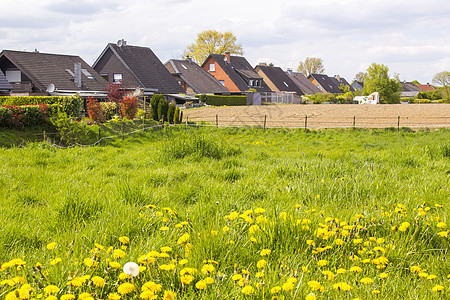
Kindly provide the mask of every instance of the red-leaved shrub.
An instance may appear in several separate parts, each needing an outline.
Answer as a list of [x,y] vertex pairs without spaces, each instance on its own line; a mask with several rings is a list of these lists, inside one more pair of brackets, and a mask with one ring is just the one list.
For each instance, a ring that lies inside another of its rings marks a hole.
[[122,117],[130,119],[134,119],[137,113],[138,109],[138,101],[136,97],[124,97],[120,102],[120,108],[121,108],[120,112]]
[[98,123],[100,123],[104,122],[104,117],[101,105],[98,100],[92,97],[88,97],[87,102],[87,109],[89,118]]

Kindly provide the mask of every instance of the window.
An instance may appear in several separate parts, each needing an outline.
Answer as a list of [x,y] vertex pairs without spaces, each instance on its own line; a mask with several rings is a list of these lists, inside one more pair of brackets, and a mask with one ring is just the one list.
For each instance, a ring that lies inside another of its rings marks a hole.
[[249,86],[253,86],[253,80],[249,80]]
[[287,83],[283,81],[284,85],[287,87],[289,87]]
[[116,83],[122,83],[122,74],[113,74],[113,82]]
[[224,86],[225,86],[224,80],[219,80],[220,83]]
[[101,73],[101,77],[107,81],[109,80],[109,78],[108,73]]
[[14,70],[8,71],[8,69],[5,73],[7,80],[11,83],[20,83],[21,81],[21,71],[19,70]]
[[85,69],[81,69],[81,71],[88,79],[92,80],[95,78]]
[[181,64],[182,67],[186,70],[187,70],[187,67],[183,64]]
[[215,72],[215,65],[216,64],[212,63],[210,64],[209,65],[209,71],[211,72]]

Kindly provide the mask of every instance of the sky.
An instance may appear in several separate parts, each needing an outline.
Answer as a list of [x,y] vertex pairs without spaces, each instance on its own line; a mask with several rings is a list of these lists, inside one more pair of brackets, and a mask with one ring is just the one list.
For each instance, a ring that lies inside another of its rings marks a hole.
[[17,50],[76,55],[82,57],[87,63],[92,65],[108,43],[115,43],[122,38],[130,45],[150,47],[163,63],[172,58],[180,58],[187,46],[195,41],[198,33],[204,30],[231,31],[244,48],[244,55],[253,67],[262,62],[271,63],[284,69],[291,68],[295,70],[306,57],[317,57],[323,59],[326,75],[333,76],[339,74],[351,82],[357,72],[364,72],[371,63],[388,65],[391,77],[398,73],[400,79],[408,81],[417,80],[424,84],[430,82],[435,74],[442,71],[450,71],[450,0],[342,0],[338,1],[324,0],[269,1],[265,0],[127,0],[2,0],[2,11],[0,19],[0,50]]

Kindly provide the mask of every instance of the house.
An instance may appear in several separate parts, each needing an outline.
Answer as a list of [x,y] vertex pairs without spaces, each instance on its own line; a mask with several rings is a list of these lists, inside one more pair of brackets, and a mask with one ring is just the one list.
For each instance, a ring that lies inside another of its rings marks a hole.
[[213,76],[194,62],[189,57],[184,60],[178,60],[172,59],[165,63],[165,66],[178,82],[188,95],[203,94],[218,94],[229,93],[228,89],[226,88]]
[[347,86],[349,89],[349,91],[353,92],[355,91],[353,87],[347,82],[345,78],[344,78],[339,75],[335,75],[334,77],[331,77],[331,81],[332,79],[338,87],[345,86]]
[[215,54],[210,54],[202,65],[202,67],[211,74],[231,92],[244,92],[253,89],[259,92],[270,92],[270,90],[264,82],[262,77],[257,73],[255,71],[244,57],[236,56],[231,56],[229,52],[226,52],[225,55]]
[[0,71],[0,96],[7,95],[9,95],[12,89],[12,87],[10,83],[8,81],[6,77],[3,73],[4,72]]
[[339,81],[333,79],[326,75],[322,74],[309,74],[308,79],[323,93],[341,93],[343,92],[339,89],[339,85],[336,83]]
[[321,92],[312,82],[308,80],[304,74],[302,73],[293,72],[292,69],[288,69],[286,73],[287,74],[289,75],[292,80],[300,89],[305,95],[311,95],[321,93]]
[[12,95],[21,95],[25,96],[34,95],[72,95],[77,93],[81,95],[95,95],[99,94],[106,95],[107,82],[82,59],[78,56],[54,54],[35,52],[14,51],[10,50],[3,50],[0,54],[0,70],[5,74],[7,79],[12,85]]
[[417,94],[422,90],[413,83],[411,82],[402,81],[404,82],[400,82],[402,87],[402,89],[400,93],[400,97],[403,98],[409,98],[417,96]]
[[357,90],[363,90],[364,88],[364,82],[360,81],[356,81],[356,80],[351,84],[352,88],[356,91]]
[[434,86],[427,83],[428,84],[423,85],[417,84],[416,85],[421,91],[428,92],[436,90],[436,88]]
[[150,95],[155,92],[163,94],[173,94],[186,93],[150,48],[144,47],[127,45],[126,41],[120,39],[117,44],[109,43],[97,59],[93,65],[93,69],[97,71],[104,79],[111,83],[122,83],[122,86],[128,88],[138,88],[143,90],[145,95]]
[[294,92],[297,96],[301,96],[305,94],[295,83],[290,76],[285,73],[280,67],[268,66],[264,63],[260,63],[259,65],[255,67],[255,71],[263,78],[263,80],[272,91],[277,92]]

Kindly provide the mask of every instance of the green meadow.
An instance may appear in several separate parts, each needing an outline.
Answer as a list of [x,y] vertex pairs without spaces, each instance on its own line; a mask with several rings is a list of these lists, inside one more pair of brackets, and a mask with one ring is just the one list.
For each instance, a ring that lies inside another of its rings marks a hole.
[[[445,129],[413,131],[407,129],[339,130],[306,131],[297,129],[203,128],[178,126],[138,133],[122,139],[111,139],[97,146],[59,149],[46,143],[32,142],[23,147],[0,148],[0,299],[312,299],[445,299],[450,297],[450,266],[448,255],[450,180],[450,131]],[[129,261],[139,265],[138,275],[123,266]]]

